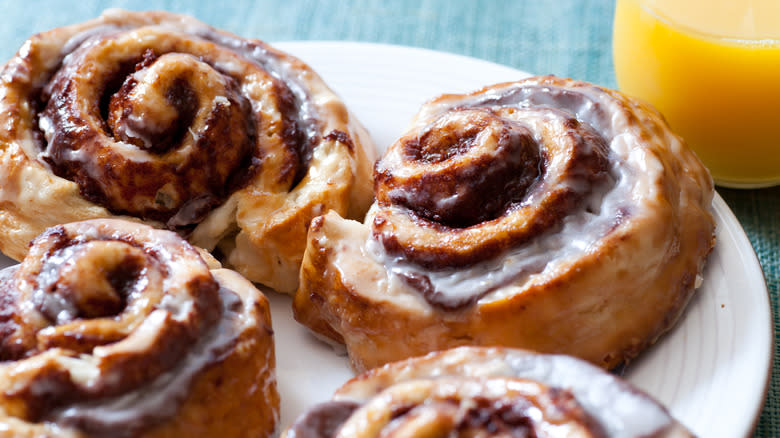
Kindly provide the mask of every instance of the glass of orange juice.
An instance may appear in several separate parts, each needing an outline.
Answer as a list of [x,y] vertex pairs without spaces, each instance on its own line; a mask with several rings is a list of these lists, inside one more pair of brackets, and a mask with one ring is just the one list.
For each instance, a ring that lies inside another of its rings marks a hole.
[[780,0],[617,0],[614,25],[613,46],[615,70],[619,88],[624,92],[650,102],[662,112],[673,130],[682,136],[709,168],[716,183],[724,186],[746,188],[780,185]]

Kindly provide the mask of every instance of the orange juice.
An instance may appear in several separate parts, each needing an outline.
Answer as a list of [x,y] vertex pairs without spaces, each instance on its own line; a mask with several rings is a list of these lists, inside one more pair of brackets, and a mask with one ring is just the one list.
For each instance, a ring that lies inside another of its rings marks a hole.
[[756,187],[780,184],[780,0],[618,0],[615,13],[613,49],[616,77],[621,91],[650,102],[663,113],[673,130],[683,137],[708,167],[717,183],[732,187]]

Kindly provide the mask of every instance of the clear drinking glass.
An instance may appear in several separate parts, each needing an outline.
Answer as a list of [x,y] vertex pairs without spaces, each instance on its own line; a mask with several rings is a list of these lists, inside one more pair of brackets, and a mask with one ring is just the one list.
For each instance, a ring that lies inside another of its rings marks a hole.
[[711,171],[716,183],[723,186],[746,188],[780,184],[780,0],[617,0],[613,38],[613,53],[618,87],[624,92],[650,102],[663,113],[673,130],[684,138]]

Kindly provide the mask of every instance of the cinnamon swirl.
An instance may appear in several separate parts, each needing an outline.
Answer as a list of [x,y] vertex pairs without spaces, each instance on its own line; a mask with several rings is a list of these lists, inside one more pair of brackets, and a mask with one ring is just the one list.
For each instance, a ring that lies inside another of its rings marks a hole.
[[462,347],[390,364],[363,374],[351,380],[337,390],[331,401],[317,405],[302,415],[282,437],[287,438],[342,438],[449,436],[552,437],[652,438],[693,436],[656,401],[627,383],[583,361],[564,355],[540,355],[521,350],[498,348]]
[[100,219],[54,226],[35,239],[23,263],[0,271],[0,422],[0,437],[68,436],[125,437],[201,436],[206,437],[270,436],[275,430],[280,402],[276,388],[273,339],[268,301],[252,284],[235,272],[220,267],[218,262],[171,232],[116,219]]
[[30,38],[0,72],[0,216],[0,230],[6,237],[0,244],[0,250],[18,260],[25,255],[27,243],[47,227],[61,223],[117,215],[131,217],[180,232],[197,245],[217,252],[227,264],[251,279],[287,293],[295,290],[309,220],[331,209],[349,217],[362,218],[371,201],[371,167],[374,153],[370,138],[338,98],[306,64],[259,41],[241,38],[212,28],[192,18],[164,12],[134,12],[110,10],[95,20],[38,34]]
[[494,85],[466,95],[444,95],[425,104],[412,122],[411,130],[391,146],[375,167],[375,203],[362,224],[332,213],[313,219],[301,273],[301,285],[294,299],[295,317],[320,335],[346,344],[354,367],[361,370],[408,357],[461,345],[502,345],[577,356],[607,369],[635,356],[675,323],[700,280],[704,262],[714,243],[714,223],[710,208],[714,188],[707,170],[653,108],[616,92],[585,83],[552,77],[536,77],[517,82]]

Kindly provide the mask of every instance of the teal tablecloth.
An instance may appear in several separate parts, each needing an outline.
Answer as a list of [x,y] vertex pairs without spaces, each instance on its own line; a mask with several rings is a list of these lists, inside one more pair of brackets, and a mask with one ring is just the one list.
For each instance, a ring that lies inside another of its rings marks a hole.
[[[473,56],[536,73],[549,73],[581,79],[612,87],[616,86],[611,57],[611,24],[614,4],[610,1],[561,0],[557,1],[519,0],[492,1],[416,0],[390,1],[383,0],[273,1],[234,0],[226,5],[215,1],[161,1],[157,2],[82,0],[72,3],[45,1],[6,2],[0,13],[0,58],[8,59],[30,34],[94,17],[107,7],[120,7],[130,9],[163,9],[190,14],[213,25],[242,35],[271,41],[294,40],[347,40],[388,43],[421,47]],[[760,259],[770,291],[774,321],[777,328],[780,287],[780,188],[759,190],[719,190],[744,227]],[[756,437],[780,436],[780,361],[774,359],[774,371],[765,406],[755,432]]]

